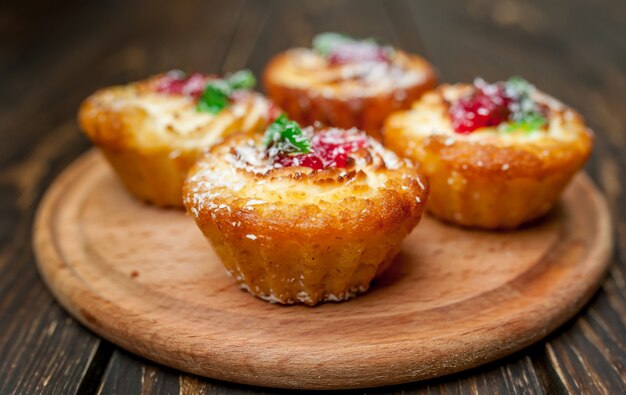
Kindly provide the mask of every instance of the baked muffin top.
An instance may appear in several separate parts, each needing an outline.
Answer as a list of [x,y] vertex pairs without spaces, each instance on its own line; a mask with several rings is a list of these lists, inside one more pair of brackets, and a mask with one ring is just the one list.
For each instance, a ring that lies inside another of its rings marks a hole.
[[312,48],[294,48],[283,53],[274,58],[266,70],[266,77],[278,84],[293,88],[306,89],[312,94],[349,98],[371,96],[397,91],[397,95],[402,96],[402,90],[431,81],[434,77],[434,70],[423,58],[386,46],[379,45],[371,39],[359,40],[335,33],[324,33],[315,37]]
[[465,141],[499,145],[547,145],[560,142],[570,142],[589,135],[589,131],[580,115],[575,111],[554,98],[540,91],[521,78],[515,77],[507,81],[489,84],[479,78],[472,84],[445,84],[426,94],[407,111],[397,113],[389,117],[385,125],[387,129],[403,128],[406,134],[418,137],[435,136],[446,137],[446,143],[451,144],[455,141]]
[[386,119],[383,132],[385,145],[425,166],[432,161],[444,161],[451,167],[464,173],[499,175],[510,177],[542,176],[552,174],[568,167],[573,163],[583,163],[590,154],[593,142],[593,135],[577,112],[555,99],[540,91],[522,79],[516,78],[490,85],[479,79],[473,84],[443,85],[425,95],[413,104],[411,109],[394,113]]
[[186,74],[180,71],[171,71],[144,80],[126,85],[107,88],[97,91],[84,102],[79,113],[79,118],[84,130],[95,140],[112,145],[125,146],[132,145],[146,148],[166,146],[183,149],[210,145],[230,132],[263,130],[280,112],[268,99],[250,90],[256,82],[250,71],[241,71],[221,78],[216,75],[206,75],[198,73]]
[[300,129],[298,125],[282,116],[270,126],[264,136],[233,135],[211,149],[191,170],[184,189],[186,207],[196,216],[230,215],[234,211],[245,212],[282,222],[294,221],[302,226],[323,228],[333,222],[335,227],[345,227],[359,218],[381,215],[394,204],[412,210],[424,204],[427,196],[427,183],[409,161],[401,159],[364,133],[355,129],[319,128],[309,127]]

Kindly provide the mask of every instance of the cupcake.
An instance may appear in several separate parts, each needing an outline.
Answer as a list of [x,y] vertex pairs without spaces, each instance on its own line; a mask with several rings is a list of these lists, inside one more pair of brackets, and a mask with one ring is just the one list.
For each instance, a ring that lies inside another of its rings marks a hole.
[[553,206],[572,177],[584,164],[591,152],[593,139],[592,134],[578,113],[555,99],[541,92],[523,79],[516,77],[504,82],[489,84],[479,78],[472,84],[444,85],[426,94],[408,110],[394,113],[385,121],[384,140],[388,148],[417,162],[430,181],[431,190],[428,211],[441,219],[464,226],[490,229],[515,227],[542,216]]
[[202,152],[231,132],[261,133],[280,113],[272,103],[261,95],[250,90],[255,84],[254,76],[248,71],[240,71],[224,78],[196,73],[187,75],[179,71],[173,71],[123,86],[110,87],[98,91],[84,101],[79,112],[79,123],[86,136],[101,149],[126,188],[139,199],[162,207],[182,207],[182,185],[188,170]]
[[317,121],[329,126],[344,128],[355,127],[366,131],[376,137],[380,137],[380,130],[386,116],[396,110],[405,109],[424,92],[434,87],[436,82],[435,73],[431,65],[422,58],[391,47],[379,45],[371,39],[358,40],[336,33],[324,33],[315,37],[312,49],[304,48],[291,49],[274,57],[266,67],[263,78],[267,93],[290,117],[301,124],[310,125]]
[[343,301],[367,290],[373,278],[388,267],[399,250],[401,242],[420,221],[427,195],[426,182],[409,161],[400,159],[364,133],[354,129],[300,127],[282,115],[267,130],[264,136],[233,135],[213,147],[191,170],[184,186],[184,204],[221,259],[227,270],[242,288],[263,300],[284,304],[304,303],[312,306],[324,301]]

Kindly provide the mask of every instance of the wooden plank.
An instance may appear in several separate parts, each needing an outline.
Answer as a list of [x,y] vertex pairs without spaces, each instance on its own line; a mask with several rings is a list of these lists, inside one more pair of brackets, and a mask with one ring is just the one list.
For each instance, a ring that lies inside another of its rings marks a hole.
[[[104,4],[86,3],[72,7],[64,13],[60,20],[48,18],[34,18],[35,30],[39,35],[27,35],[28,39],[24,39],[24,49],[13,53],[11,64],[0,74],[0,84],[4,87],[0,92],[0,128],[3,132],[3,136],[10,144],[0,144],[0,165],[5,166],[28,155],[37,141],[51,129],[73,116],[76,108],[84,96],[90,91],[98,86],[98,81],[93,79],[93,72],[95,68],[104,66],[100,62],[102,56],[116,40],[123,40],[125,30],[130,26],[123,2],[115,1]],[[36,15],[36,5],[31,13]]]
[[612,292],[618,285],[612,272],[605,286],[605,290],[599,294],[582,316],[565,328],[545,345],[548,360],[552,369],[552,373],[557,377],[561,388],[571,393],[594,393],[609,394],[626,392],[626,327],[623,321],[626,312],[623,294],[619,296]]
[[110,365],[97,392],[99,394],[148,394],[211,395],[229,394],[242,395],[254,394],[259,395],[279,393],[287,393],[276,389],[245,386],[240,384],[217,381],[179,372],[146,360],[122,350],[116,350],[112,358]]
[[119,350],[114,352],[97,393],[102,394],[170,394],[179,393],[179,373],[175,371],[141,359],[125,352]]
[[[2,171],[0,175],[0,193],[3,208],[8,211],[3,214],[0,261],[0,316],[4,317],[0,322],[0,393],[72,393],[78,388],[90,362],[96,359],[100,340],[81,327],[58,306],[39,279],[34,264],[34,259],[30,248],[31,240],[32,207],[41,194],[41,185],[31,183],[45,183],[51,181],[42,166],[49,166],[56,172],[66,165],[72,154],[82,147],[70,143],[64,148],[66,157],[59,152],[59,147],[53,144],[46,150],[36,152],[11,168]],[[66,131],[60,131],[52,134],[65,142]]]
[[[51,65],[62,64],[67,48],[92,42],[100,30],[81,28],[82,34],[73,39],[71,33],[82,26],[87,15],[92,12],[105,18],[109,16],[104,9],[92,6],[81,7],[76,4],[75,13],[60,12],[67,24],[59,28],[55,19],[40,16],[36,18],[35,35],[20,36],[13,51],[7,50],[3,40],[2,53],[12,55],[3,59],[2,88],[0,95],[0,127],[4,142],[1,147],[0,196],[2,211],[0,225],[0,316],[4,318],[0,322],[0,393],[73,393],[79,389],[81,381],[91,377],[98,371],[89,369],[92,363],[108,358],[106,347],[101,347],[101,341],[79,325],[58,306],[39,279],[31,249],[31,228],[34,210],[45,187],[86,145],[80,138],[73,122],[59,122],[58,103],[48,85],[55,80],[39,80],[50,73]],[[41,43],[67,43],[67,45],[49,45],[60,51],[34,51]],[[40,100],[48,105],[39,108],[30,108]],[[35,12],[22,10],[25,20]],[[102,20],[92,17],[93,26],[97,27]],[[113,2],[107,10],[116,10]],[[37,123],[37,117],[45,123]],[[35,10],[42,5],[33,5]],[[12,27],[20,29],[19,24]]]

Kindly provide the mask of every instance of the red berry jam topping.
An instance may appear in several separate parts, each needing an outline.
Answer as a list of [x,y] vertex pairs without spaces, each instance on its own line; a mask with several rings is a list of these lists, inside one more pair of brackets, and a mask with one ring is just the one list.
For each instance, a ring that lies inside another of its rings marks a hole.
[[452,121],[452,126],[457,133],[464,134],[468,134],[481,127],[496,126],[507,120],[510,112],[509,105],[512,99],[507,96],[504,86],[494,84],[485,86],[475,85],[475,91],[470,95],[462,98],[451,105],[449,111]]
[[297,122],[288,119],[285,115],[281,114],[267,129],[264,136],[264,142],[267,158],[272,164],[284,167],[297,166],[309,167],[315,170],[319,170],[331,167],[346,168],[349,162],[349,155],[361,149],[367,148],[369,144],[366,134],[354,130],[326,129],[315,134],[311,128],[303,131]]
[[157,82],[156,88],[157,92],[169,94],[175,94],[193,97],[197,99],[201,97],[207,84],[209,78],[200,73],[194,73],[187,76],[183,73],[178,71],[171,71],[160,78]]
[[546,123],[545,112],[545,106],[540,106],[530,98],[530,92],[535,88],[520,78],[512,78],[507,81],[490,84],[478,79],[474,83],[473,92],[451,104],[449,111],[453,129],[460,134],[468,134],[480,128],[497,126],[505,122],[511,122],[507,130],[521,130],[530,131],[540,128]]
[[305,154],[296,154],[292,155],[286,154],[280,154],[273,159],[273,163],[281,165],[283,167],[299,166],[303,166],[311,168],[315,170],[320,170],[324,168],[324,163],[316,154],[312,153]]
[[310,146],[310,152],[306,153],[294,154],[280,153],[274,158],[274,162],[284,167],[297,166],[302,166],[309,167],[315,170],[319,170],[327,168],[347,168],[349,160],[348,159],[350,154],[365,148],[369,146],[367,138],[364,133],[353,131],[349,131],[338,129],[329,129],[317,133],[312,136]]

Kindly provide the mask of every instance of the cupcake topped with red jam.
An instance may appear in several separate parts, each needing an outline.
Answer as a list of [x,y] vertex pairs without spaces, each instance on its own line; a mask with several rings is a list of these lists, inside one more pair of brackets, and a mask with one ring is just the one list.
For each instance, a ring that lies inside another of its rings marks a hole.
[[244,289],[263,299],[281,303],[305,303],[311,305],[324,301],[344,300],[366,290],[374,276],[388,266],[399,249],[401,241],[419,221],[427,196],[426,181],[408,161],[399,158],[361,131],[322,127],[303,127],[281,115],[268,128],[263,136],[256,137],[233,135],[211,149],[192,169],[184,187],[185,205],[222,259],[228,271]]
[[182,183],[187,171],[202,151],[232,132],[261,133],[280,113],[277,107],[263,96],[251,90],[255,84],[255,78],[249,71],[243,70],[223,77],[198,73],[187,74],[180,71],[172,71],[126,85],[101,89],[84,101],[79,112],[79,121],[84,132],[104,153],[128,189],[139,198],[163,206],[182,206]]
[[394,110],[406,108],[424,92],[435,86],[435,74],[433,68],[422,58],[385,45],[381,45],[371,39],[356,39],[339,33],[321,33],[313,39],[312,48],[295,48],[275,56],[265,69],[264,82],[269,96],[293,119],[304,125],[312,125],[317,121],[327,125],[345,128],[356,127],[377,135],[385,116]]
[[415,161],[431,181],[430,211],[445,220],[467,226],[486,228],[512,228],[543,215],[552,207],[571,178],[582,166],[591,152],[592,136],[579,113],[542,92],[523,79],[515,77],[508,80],[490,84],[478,78],[473,84],[443,85],[425,95],[408,110],[394,113],[385,121],[384,144],[397,153]]

